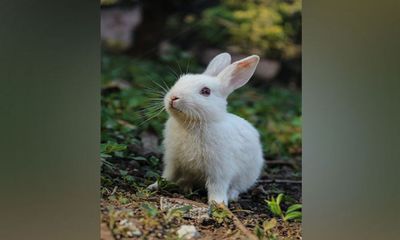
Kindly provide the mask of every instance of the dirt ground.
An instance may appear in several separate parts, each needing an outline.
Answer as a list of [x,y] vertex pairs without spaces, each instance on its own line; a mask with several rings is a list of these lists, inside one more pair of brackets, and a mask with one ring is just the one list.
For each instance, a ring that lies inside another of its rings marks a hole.
[[[112,170],[105,170],[102,175],[101,222],[101,239],[107,240],[114,239],[186,239],[179,238],[177,233],[182,225],[193,225],[198,232],[196,239],[301,239],[301,223],[297,221],[283,221],[278,217],[274,217],[269,210],[265,201],[280,193],[284,193],[285,197],[282,205],[283,209],[294,203],[301,203],[301,183],[300,160],[269,160],[265,172],[256,185],[246,193],[240,195],[238,202],[234,202],[229,205],[229,212],[222,208],[210,217],[205,190],[199,190],[189,195],[185,195],[175,187],[168,186],[159,191],[151,192],[145,189],[147,182],[143,182],[142,186],[138,186],[135,182],[145,181],[143,177],[143,170],[136,164],[127,164],[116,166],[127,171],[125,177]],[[134,178],[134,184],[126,184],[126,175]]]

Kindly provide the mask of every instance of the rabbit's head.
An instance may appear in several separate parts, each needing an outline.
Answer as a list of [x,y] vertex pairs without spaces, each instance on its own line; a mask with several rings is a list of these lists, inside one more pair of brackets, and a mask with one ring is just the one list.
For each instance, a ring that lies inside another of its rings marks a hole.
[[227,53],[223,53],[216,56],[209,64],[206,70],[201,74],[187,74],[180,77],[174,85],[164,97],[164,103],[168,113],[174,117],[183,120],[187,119],[205,121],[211,121],[223,118],[226,113],[227,97],[231,93],[236,89],[246,84],[253,74],[259,61],[259,56],[253,55],[231,64],[231,56]]

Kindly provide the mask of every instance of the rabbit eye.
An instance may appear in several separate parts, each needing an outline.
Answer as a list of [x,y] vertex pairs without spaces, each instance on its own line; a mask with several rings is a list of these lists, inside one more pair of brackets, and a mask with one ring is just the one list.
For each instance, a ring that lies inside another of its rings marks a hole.
[[205,96],[209,96],[211,91],[210,88],[206,87],[203,87],[200,92],[201,95]]

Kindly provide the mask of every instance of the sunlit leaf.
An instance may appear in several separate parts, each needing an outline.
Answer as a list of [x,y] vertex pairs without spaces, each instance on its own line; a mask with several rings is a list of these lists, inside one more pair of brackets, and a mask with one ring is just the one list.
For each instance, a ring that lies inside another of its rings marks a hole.
[[291,205],[286,211],[286,215],[287,214],[294,211],[298,210],[302,208],[302,205],[300,204],[295,204]]
[[302,213],[298,211],[293,211],[291,212],[284,217],[285,222],[286,221],[288,220],[301,219],[302,217]]

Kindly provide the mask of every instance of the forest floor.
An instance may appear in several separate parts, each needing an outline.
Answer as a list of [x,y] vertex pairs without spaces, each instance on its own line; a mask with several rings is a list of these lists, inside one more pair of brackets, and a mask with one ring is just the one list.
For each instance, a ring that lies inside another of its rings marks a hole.
[[[209,217],[206,193],[203,189],[189,195],[185,195],[173,186],[167,186],[159,191],[152,192],[140,187],[129,187],[124,184],[118,185],[122,178],[116,174],[114,179],[103,178],[103,182],[108,181],[117,183],[102,187],[101,210],[102,229],[101,238],[105,240],[118,239],[179,239],[177,232],[182,225],[193,225],[197,229],[200,239],[248,239],[252,237],[245,234],[247,230],[242,230],[228,213]],[[301,239],[301,222],[285,222],[270,213],[265,200],[280,193],[285,193],[285,202],[281,205],[285,209],[289,204],[301,202],[301,177],[296,170],[300,164],[299,160],[289,164],[279,161],[271,161],[265,173],[254,187],[246,193],[240,195],[238,202],[231,203],[229,207],[230,211],[248,231],[259,239]],[[127,174],[141,178],[145,174],[128,163],[118,167],[126,170]],[[265,224],[272,219],[277,219],[276,224],[269,229],[265,229]]]

